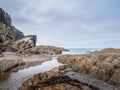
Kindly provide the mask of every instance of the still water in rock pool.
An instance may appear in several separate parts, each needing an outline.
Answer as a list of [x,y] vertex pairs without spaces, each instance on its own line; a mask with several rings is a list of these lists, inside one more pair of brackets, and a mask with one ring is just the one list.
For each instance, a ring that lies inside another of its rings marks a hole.
[[[17,72],[13,72],[3,75],[5,76],[0,77],[0,90],[17,90],[18,88],[19,87],[20,87],[22,83],[34,75],[38,73],[39,73],[43,72],[48,71],[53,68],[62,65],[62,64],[57,61],[57,57],[55,57],[50,61],[43,62],[42,64],[41,64],[37,66],[27,68],[20,70]],[[89,49],[80,48],[76,49],[77,48],[73,49],[74,48],[70,49],[69,48],[70,52],[62,53],[65,54],[79,54],[77,53],[81,54],[86,53],[89,51],[92,51],[99,50],[101,49],[92,48],[94,49],[89,48],[91,49],[87,48]]]
[[55,57],[50,61],[48,61],[44,62],[40,65],[32,67],[27,68],[20,70],[17,72],[8,73],[7,75],[4,75],[4,77],[0,77],[0,90],[17,90],[18,86],[19,88],[23,82],[31,77],[36,74],[42,72],[48,71],[53,68],[56,67],[61,66],[59,65],[63,65],[62,64],[58,62],[56,58]]

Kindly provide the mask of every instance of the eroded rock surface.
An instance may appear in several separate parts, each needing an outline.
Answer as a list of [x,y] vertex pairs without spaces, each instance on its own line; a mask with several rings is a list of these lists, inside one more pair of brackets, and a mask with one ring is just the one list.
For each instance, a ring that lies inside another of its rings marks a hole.
[[105,49],[105,50],[89,53],[91,54],[85,54],[81,55],[83,54],[75,55],[63,55],[59,57],[58,56],[58,61],[64,64],[66,64],[72,68],[76,71],[81,73],[90,75],[91,76],[99,79],[114,85],[120,85],[120,58],[119,60],[120,54],[120,49]]
[[0,72],[15,71],[19,70],[20,69],[27,68],[33,66],[35,66],[41,64],[41,63],[52,59],[52,56],[44,55],[31,55],[28,57],[22,57],[13,52],[3,52],[2,55],[4,56],[0,57]]
[[21,66],[25,64],[26,63],[22,60],[23,59],[19,57],[14,54],[15,53],[9,52],[4,52],[3,54],[4,56],[0,58],[0,72],[4,72],[9,71],[19,66]]
[[31,52],[36,54],[43,55],[57,55],[62,54],[62,51],[66,51],[68,50],[60,47],[50,46],[39,45],[41,46],[39,46],[33,47],[31,50]]
[[90,77],[90,76],[78,73],[73,70],[66,65],[62,65],[57,68],[53,68],[53,69],[47,72],[36,74],[38,75],[35,75],[31,78],[24,82],[20,88],[20,90],[33,90],[31,89],[36,90],[57,90],[55,89],[60,90],[119,90],[119,88],[117,88],[109,84],[95,78]]
[[24,82],[20,88],[20,90],[93,90],[95,89],[91,88],[90,87],[80,83],[79,81],[72,79],[66,76],[59,74],[64,70],[64,66],[62,66],[58,68],[55,68],[47,72],[41,73],[36,75]]
[[[27,57],[25,56],[36,55],[50,55],[51,56],[58,55],[62,54],[63,51],[68,51],[68,50],[60,47],[50,46],[46,46],[42,45],[36,46],[33,47],[32,45],[28,44],[24,46],[24,44],[22,45],[24,48],[20,48],[24,50],[18,50],[20,51],[16,52],[22,56]],[[19,46],[21,47],[21,45]]]
[[12,23],[12,21],[9,14],[5,12],[1,7],[0,9],[0,43],[4,42],[5,41],[10,40],[15,41],[24,37],[24,34],[13,26]]

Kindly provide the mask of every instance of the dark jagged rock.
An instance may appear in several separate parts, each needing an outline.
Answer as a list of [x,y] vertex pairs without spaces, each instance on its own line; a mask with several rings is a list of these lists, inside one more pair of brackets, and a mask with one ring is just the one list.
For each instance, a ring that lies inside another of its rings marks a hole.
[[11,25],[12,21],[9,15],[8,16],[8,12],[7,14],[1,7],[0,9],[0,21],[7,25]]
[[95,78],[90,77],[90,76],[78,73],[71,71],[70,72],[66,72],[64,75],[68,76],[70,78],[77,80],[83,84],[84,84],[95,89],[96,90],[120,90],[118,88],[109,84]]
[[0,57],[3,57],[3,54],[1,50],[0,53]]
[[47,72],[36,74],[38,75],[35,75],[31,78],[24,82],[20,88],[20,90],[30,90],[34,89],[35,90],[57,90],[55,89],[60,90],[119,90],[119,88],[117,88],[109,84],[95,78],[90,77],[90,76],[78,73],[73,70],[66,65],[62,65],[57,68],[53,68],[53,69]]

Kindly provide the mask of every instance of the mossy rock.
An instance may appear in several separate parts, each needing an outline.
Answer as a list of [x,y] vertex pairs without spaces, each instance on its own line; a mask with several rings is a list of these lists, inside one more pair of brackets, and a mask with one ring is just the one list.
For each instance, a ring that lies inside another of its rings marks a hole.
[[0,35],[0,43],[1,43],[5,40],[3,35]]
[[15,35],[14,37],[16,42],[18,40],[25,37],[24,36],[24,35],[20,30],[16,29],[13,25],[11,28],[11,32],[12,30]]
[[35,35],[29,35],[25,36],[25,38],[29,38],[28,37],[32,39],[36,42],[37,40],[37,36]]
[[36,37],[36,35],[26,35],[28,36],[24,36],[27,37]]

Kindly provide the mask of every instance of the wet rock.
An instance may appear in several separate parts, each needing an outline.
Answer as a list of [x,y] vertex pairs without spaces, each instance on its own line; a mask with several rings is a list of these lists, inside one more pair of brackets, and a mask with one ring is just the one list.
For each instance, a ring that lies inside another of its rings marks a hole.
[[120,85],[120,79],[119,81],[120,73],[119,75],[120,66],[120,62],[119,58],[116,58],[120,56],[120,52],[119,54],[120,49],[113,49],[109,48],[111,49],[107,49],[100,51],[94,52],[88,53],[90,54],[86,54],[70,55],[63,55],[59,57],[58,56],[58,61],[64,64],[66,64],[76,71],[82,73],[87,74],[91,76],[99,79],[109,83],[112,84],[116,85]]
[[31,89],[38,90],[95,90],[91,88],[90,87],[80,83],[79,81],[72,79],[66,76],[60,74],[59,72],[61,72],[58,70],[62,69],[62,71],[65,67],[66,68],[66,66],[64,67],[65,66],[60,66],[59,68],[55,68],[47,72],[41,73],[36,75],[24,82],[20,88],[20,90],[33,90]]
[[77,80],[83,84],[84,84],[92,88],[92,89],[99,90],[119,90],[119,87],[115,87],[115,86],[109,84],[97,79],[84,74],[73,72],[75,71],[70,71],[63,74],[69,77],[69,78]]
[[116,82],[119,86],[120,84],[120,69],[116,69],[113,74],[112,74],[110,79],[108,80],[111,84],[116,85]]
[[9,71],[13,69],[19,67],[17,66],[21,66],[25,64],[25,63],[20,57],[16,56],[16,54],[12,52],[3,52],[3,54],[4,56],[0,58],[0,72],[4,72]]
[[3,57],[3,54],[1,50],[0,53],[0,57]]
[[15,60],[3,59],[5,60],[1,60],[0,63],[0,72],[4,72],[9,71],[12,69],[25,64],[23,60],[19,59]]
[[68,50],[60,47],[50,46],[39,45],[41,46],[38,46],[31,48],[31,53],[42,55],[57,55],[62,54],[62,51],[66,51]]

